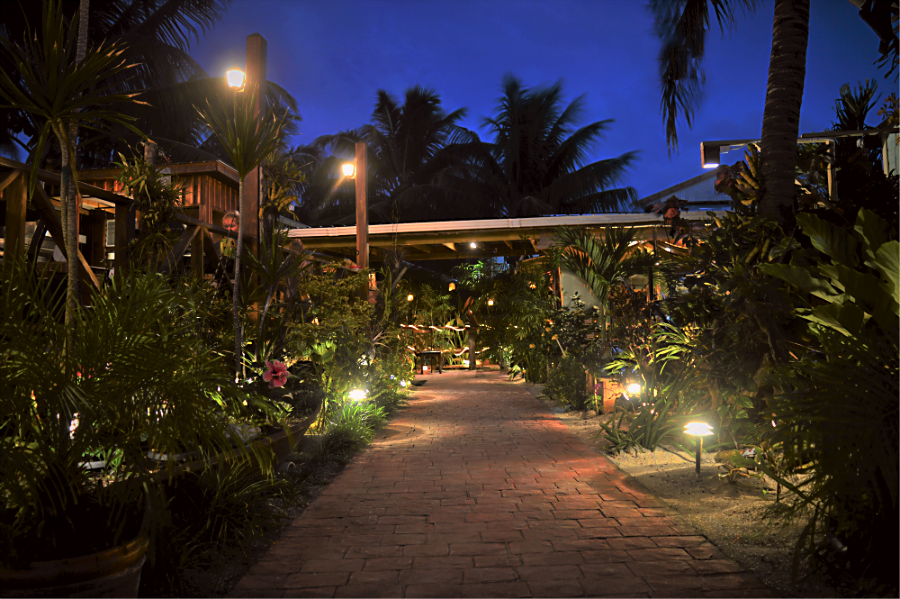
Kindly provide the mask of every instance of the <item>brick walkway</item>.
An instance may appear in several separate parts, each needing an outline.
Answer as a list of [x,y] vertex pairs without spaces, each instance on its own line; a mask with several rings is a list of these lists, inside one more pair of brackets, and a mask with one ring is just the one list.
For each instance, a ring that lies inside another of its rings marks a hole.
[[338,597],[539,597],[609,596],[666,597],[752,597],[773,596],[757,579],[723,556],[702,536],[680,524],[662,502],[604,458],[594,452],[521,387],[497,373],[446,372],[427,376],[427,384],[417,390],[408,406],[285,531],[268,553],[238,584],[231,596]]

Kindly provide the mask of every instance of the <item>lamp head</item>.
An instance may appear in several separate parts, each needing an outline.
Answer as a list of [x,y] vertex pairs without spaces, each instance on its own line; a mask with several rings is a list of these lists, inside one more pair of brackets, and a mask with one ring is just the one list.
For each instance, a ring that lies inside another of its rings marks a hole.
[[454,291],[456,288],[456,286],[454,282],[450,282],[449,285],[449,291]]
[[720,164],[720,147],[717,145],[707,145],[707,142],[701,142],[701,159],[703,168],[717,168]]
[[639,383],[632,383],[627,386],[627,392],[632,395],[640,394],[642,387]]
[[407,297],[407,301],[410,302],[411,302],[414,300],[414,296],[413,294],[409,294]]
[[492,299],[488,299],[487,304],[489,306],[493,306],[494,304],[494,300]]
[[708,436],[714,434],[711,425],[701,422],[689,422],[684,427],[684,433],[688,435],[697,436]]
[[229,87],[235,91],[243,91],[245,84],[245,80],[246,78],[244,72],[236,66],[226,72],[226,80]]
[[471,242],[470,244],[470,248],[472,249],[476,249],[477,248],[477,244],[475,242]]
[[341,166],[342,173],[344,177],[352,178],[355,177],[355,164],[351,163],[346,163]]
[[349,396],[351,400],[356,401],[360,401],[366,399],[367,395],[366,391],[363,389],[355,389],[350,391]]

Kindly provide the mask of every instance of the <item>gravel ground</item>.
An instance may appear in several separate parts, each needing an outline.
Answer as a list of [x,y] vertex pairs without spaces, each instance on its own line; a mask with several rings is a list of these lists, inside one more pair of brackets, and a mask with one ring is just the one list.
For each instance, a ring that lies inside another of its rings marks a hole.
[[653,452],[624,453],[609,455],[604,450],[607,443],[597,438],[600,431],[599,423],[609,420],[591,413],[563,412],[556,404],[540,396],[542,386],[518,382],[544,402],[571,430],[669,504],[685,522],[695,527],[726,555],[754,573],[760,580],[786,597],[841,597],[840,593],[828,585],[815,573],[801,570],[798,583],[792,582],[791,569],[793,548],[800,530],[798,525],[789,526],[768,520],[764,511],[774,503],[775,483],[769,479],[743,478],[734,483],[719,479],[718,474],[726,471],[715,461],[715,454],[702,454],[700,475],[695,472],[695,456],[671,447],[663,447]]

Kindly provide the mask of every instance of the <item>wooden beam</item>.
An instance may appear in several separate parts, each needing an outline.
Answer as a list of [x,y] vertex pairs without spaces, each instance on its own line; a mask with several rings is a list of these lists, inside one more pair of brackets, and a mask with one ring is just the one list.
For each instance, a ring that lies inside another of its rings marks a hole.
[[181,260],[188,246],[193,240],[200,228],[199,226],[190,226],[186,227],[179,239],[173,247],[171,252],[167,256],[161,267],[163,274],[168,274],[179,269],[181,265]]
[[14,170],[6,176],[0,184],[0,193],[17,178],[22,171]]
[[[67,269],[72,261],[68,258],[63,238],[61,221],[51,201],[41,186],[36,184],[32,203],[41,215],[52,237],[62,253],[68,260]],[[76,261],[79,267],[79,272],[83,282],[90,284],[99,289],[99,282],[79,249]]]
[[430,246],[423,244],[408,244],[412,247],[422,253],[431,254],[432,250]]
[[457,251],[455,245],[455,243],[451,242],[445,242],[441,244],[445,247],[446,247],[452,251],[455,252]]
[[[25,231],[27,196],[27,180],[25,174],[14,173],[3,182],[4,189],[2,192],[6,202],[4,248],[5,256],[10,257],[14,255],[18,257],[25,257]],[[7,261],[10,265],[13,261]]]

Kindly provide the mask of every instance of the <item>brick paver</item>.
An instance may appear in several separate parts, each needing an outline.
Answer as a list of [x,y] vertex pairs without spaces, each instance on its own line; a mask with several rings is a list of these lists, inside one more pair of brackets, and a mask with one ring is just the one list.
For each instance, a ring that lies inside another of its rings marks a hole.
[[726,559],[708,540],[682,523],[666,505],[610,462],[594,452],[520,386],[511,383],[500,373],[449,372],[427,376],[427,384],[416,391],[407,407],[284,532],[280,539],[236,587],[231,596],[338,597],[578,597],[582,596],[695,597],[770,597],[773,592],[733,561]]

